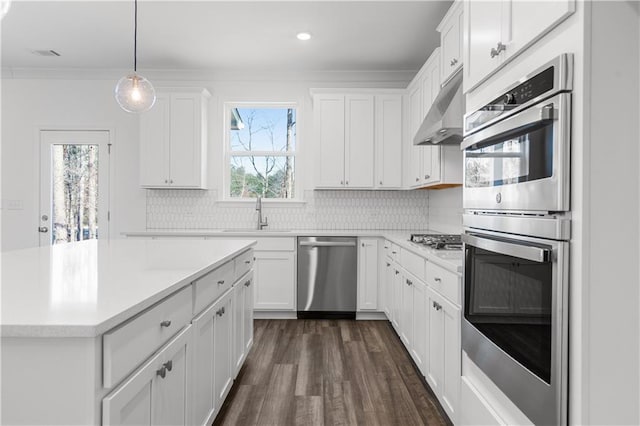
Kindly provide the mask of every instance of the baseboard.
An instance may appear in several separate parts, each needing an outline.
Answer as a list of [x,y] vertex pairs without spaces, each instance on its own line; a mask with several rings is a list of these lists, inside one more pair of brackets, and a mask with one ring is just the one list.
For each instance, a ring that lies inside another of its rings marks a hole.
[[253,314],[254,319],[297,319],[297,313],[294,311],[260,311],[254,310],[254,316]]
[[375,312],[377,311],[368,312],[364,311],[366,312],[357,312],[356,315],[356,320],[389,320],[384,312]]

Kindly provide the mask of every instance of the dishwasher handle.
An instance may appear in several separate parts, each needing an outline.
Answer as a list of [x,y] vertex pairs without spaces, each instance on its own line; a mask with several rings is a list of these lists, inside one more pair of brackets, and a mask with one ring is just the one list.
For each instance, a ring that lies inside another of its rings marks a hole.
[[320,241],[303,241],[298,243],[300,246],[315,247],[355,247],[356,245],[355,241],[349,242],[340,242]]

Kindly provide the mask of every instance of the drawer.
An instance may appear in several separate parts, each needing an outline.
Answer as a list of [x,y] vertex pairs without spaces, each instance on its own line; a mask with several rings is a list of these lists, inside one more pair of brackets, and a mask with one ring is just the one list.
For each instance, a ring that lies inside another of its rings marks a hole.
[[234,261],[230,261],[205,275],[197,280],[193,282],[194,287],[195,299],[193,311],[194,315],[200,312],[213,302],[234,284]]
[[119,326],[111,330],[103,335],[103,384],[105,388],[110,388],[122,380],[187,324],[189,323],[192,317],[192,287],[190,285],[170,296]]
[[253,250],[249,250],[243,253],[235,258],[235,272],[233,281],[235,282],[249,271],[253,266],[254,261],[254,257]]
[[461,289],[460,288],[461,284],[459,275],[445,269],[431,262],[427,262],[426,269],[426,279],[427,285],[458,306],[461,303],[460,296]]
[[401,253],[401,257],[400,264],[408,271],[414,275],[421,280],[425,282],[425,266],[426,260],[422,257],[402,248]]
[[[296,239],[293,237],[266,237],[244,236],[241,237],[237,236],[229,236],[225,235],[220,237],[217,236],[207,237],[207,239],[241,240],[256,240],[256,245],[252,247],[256,251],[294,251],[296,246]],[[261,231],[255,231],[259,233]]]

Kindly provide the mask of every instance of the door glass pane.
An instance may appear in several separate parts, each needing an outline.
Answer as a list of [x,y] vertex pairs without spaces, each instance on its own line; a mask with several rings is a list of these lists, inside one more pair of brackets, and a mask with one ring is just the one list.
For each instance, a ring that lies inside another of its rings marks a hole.
[[230,151],[255,151],[288,152],[295,151],[296,141],[296,110],[292,108],[233,108],[230,115],[231,119],[229,124],[230,134]]
[[98,238],[98,176],[99,152],[98,145],[74,144],[52,145],[52,243],[54,244]]

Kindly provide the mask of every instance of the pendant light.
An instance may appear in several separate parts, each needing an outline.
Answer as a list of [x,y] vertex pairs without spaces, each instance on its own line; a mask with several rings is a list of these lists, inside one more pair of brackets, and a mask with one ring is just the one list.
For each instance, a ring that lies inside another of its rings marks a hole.
[[148,111],[154,105],[156,98],[155,90],[149,80],[137,73],[137,0],[134,0],[134,68],[133,73],[126,75],[119,80],[115,89],[115,97],[117,102],[123,110],[133,113],[138,113]]

